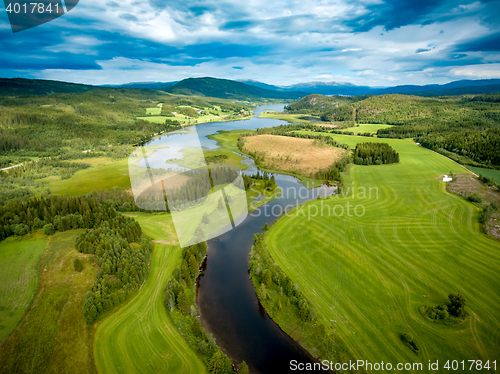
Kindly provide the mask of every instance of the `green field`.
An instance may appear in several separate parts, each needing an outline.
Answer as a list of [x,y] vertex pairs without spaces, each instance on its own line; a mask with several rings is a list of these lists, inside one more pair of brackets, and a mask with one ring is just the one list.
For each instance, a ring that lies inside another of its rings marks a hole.
[[71,178],[63,180],[59,177],[49,177],[43,180],[48,181],[48,186],[53,194],[57,194],[74,196],[79,195],[86,194],[95,190],[113,189],[113,187],[124,188],[130,188],[130,181],[128,169],[128,159],[123,159],[116,161],[110,161],[102,165],[97,166],[82,170],[76,171]]
[[[354,187],[354,196],[313,201],[305,205],[305,213],[323,209],[324,216],[313,217],[309,220],[301,214],[282,218],[271,229],[266,238],[266,244],[275,261],[293,280],[313,304],[320,319],[335,330],[344,341],[354,358],[376,362],[423,362],[425,372],[427,360],[435,361],[480,359],[498,360],[500,353],[500,280],[497,273],[500,263],[500,243],[480,233],[478,218],[479,209],[458,196],[447,193],[439,176],[450,172],[463,173],[463,169],[455,163],[408,140],[375,139],[369,141],[389,143],[400,155],[401,162],[397,164],[374,166],[353,166],[350,171],[351,191]],[[461,324],[454,326],[438,325],[423,318],[417,307],[424,305],[433,306],[447,302],[447,296],[451,291],[465,295],[470,316]],[[422,352],[417,356],[401,342],[400,335],[410,332]],[[334,135],[335,139],[354,148],[356,143],[368,140],[362,137]],[[378,199],[372,189],[372,198],[367,197],[369,187],[378,188]],[[327,214],[327,207],[336,207],[338,216]],[[365,214],[358,208],[359,217],[354,214],[353,208],[358,205],[365,207]],[[365,198],[361,195],[363,187],[367,189]],[[349,201],[351,216],[346,215]],[[341,216],[341,206],[345,211]]]
[[231,151],[240,153],[240,151],[237,144],[239,135],[244,134],[253,133],[253,130],[232,130],[228,131],[224,130],[219,130],[216,134],[208,135],[207,138],[211,139],[216,141],[218,146],[222,147]]
[[[80,254],[74,247],[76,236],[84,230],[73,230],[54,234],[43,239],[18,241],[18,248],[22,250],[35,246],[39,251],[46,247],[39,260],[40,276],[40,286],[32,305],[26,316],[8,339],[0,345],[0,373],[95,373],[95,367],[92,355],[92,330],[88,328],[84,321],[82,309],[84,296],[89,291],[96,274],[95,268],[91,266],[85,255]],[[73,261],[78,257],[85,268],[80,272],[75,272]]]
[[500,184],[500,170],[489,169],[476,167],[470,166],[466,167],[475,173],[494,179],[495,183]]
[[160,107],[157,107],[153,108],[146,108],[146,114],[151,115],[160,115],[161,113],[161,109]]
[[0,243],[0,343],[6,340],[28,311],[34,296],[38,288],[38,261],[46,246],[45,240],[41,239],[20,240],[15,238],[8,238]]
[[[206,372],[204,365],[183,339],[167,315],[163,303],[163,295],[166,284],[178,262],[181,254],[181,248],[177,245],[160,244],[156,243],[152,258],[148,279],[137,294],[128,302],[106,318],[99,326],[95,335],[94,352],[97,369],[101,373],[202,373]],[[140,223],[146,233],[157,240],[166,240],[172,231],[170,215],[166,214],[161,215],[133,214],[134,218]],[[162,227],[155,224],[159,221],[163,221],[166,226]]]
[[351,131],[355,133],[356,135],[360,133],[371,133],[375,134],[379,129],[384,129],[392,126],[393,125],[377,124],[359,124],[359,125],[355,127],[350,127],[342,130],[345,131]]

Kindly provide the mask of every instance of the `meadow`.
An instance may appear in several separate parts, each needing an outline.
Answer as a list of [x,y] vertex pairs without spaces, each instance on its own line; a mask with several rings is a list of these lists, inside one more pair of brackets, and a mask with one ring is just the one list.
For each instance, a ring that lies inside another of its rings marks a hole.
[[26,240],[20,240],[17,238],[10,238],[0,242],[0,343],[5,341],[22,319],[30,307],[38,287],[39,280],[38,267],[38,261],[46,246],[45,240],[39,238]]
[[315,172],[326,169],[345,155],[347,151],[341,148],[336,148],[322,144],[317,144],[316,140],[272,135],[258,135],[244,138],[242,150],[248,154],[258,155],[258,157],[265,168],[279,171],[283,170],[308,176],[313,177]]
[[[350,185],[345,185],[343,192],[347,196],[312,201],[278,220],[267,234],[265,242],[275,261],[296,284],[312,303],[320,320],[340,336],[353,358],[375,362],[422,362],[426,373],[428,360],[442,364],[447,360],[495,360],[499,356],[500,320],[498,313],[500,306],[500,282],[498,276],[500,261],[500,243],[481,234],[478,219],[479,209],[459,196],[447,192],[440,176],[450,173],[463,173],[464,169],[450,160],[418,146],[409,140],[375,139],[369,141],[389,143],[400,155],[400,164],[373,166],[354,165],[346,177]],[[424,318],[417,309],[423,305],[433,306],[448,302],[447,295],[452,292],[464,295],[470,316],[456,326],[438,325]],[[418,355],[402,343],[401,335],[406,333],[411,334],[421,351]],[[356,143],[367,141],[364,137],[333,135],[336,140],[354,147]],[[307,212],[318,214],[307,219]],[[328,216],[328,208],[336,208]]]
[[148,278],[139,291],[131,300],[108,316],[98,326],[94,343],[94,352],[97,369],[101,373],[130,373],[134,372],[149,373],[202,373],[206,372],[204,365],[198,357],[189,347],[166,314],[163,302],[163,295],[165,287],[174,269],[178,264],[182,250],[174,241],[176,237],[171,235],[173,228],[171,219],[169,214],[129,214],[140,223],[145,233],[158,241],[163,242],[167,241],[173,244],[166,244],[156,243],[150,266],[150,270]]
[[[76,251],[74,245],[76,236],[84,230],[72,230],[55,234],[48,237],[41,234],[35,234],[42,239],[31,239],[27,238],[16,243],[16,250],[35,246],[36,250],[47,247],[39,259],[40,279],[40,286],[31,307],[26,316],[8,339],[0,345],[0,373],[43,373],[48,372],[95,373],[95,368],[92,353],[92,329],[87,326],[84,320],[82,310],[84,297],[94,281],[96,270],[83,255]],[[84,269],[78,273],[74,268],[74,259],[79,257]],[[7,240],[0,245],[4,248],[11,243]],[[28,267],[37,266],[32,263]]]
[[98,165],[82,170],[76,171],[72,177],[68,179],[62,179],[56,176],[48,177],[43,180],[52,193],[57,194],[75,196],[86,194],[96,190],[111,189],[115,187],[120,188],[130,188],[130,180],[128,168],[128,159],[114,160],[109,159],[101,160]]

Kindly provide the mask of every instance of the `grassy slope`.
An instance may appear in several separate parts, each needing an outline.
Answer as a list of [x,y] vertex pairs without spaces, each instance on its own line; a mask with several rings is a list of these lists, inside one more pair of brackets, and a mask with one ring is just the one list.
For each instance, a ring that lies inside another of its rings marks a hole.
[[78,171],[69,179],[63,180],[59,177],[49,177],[45,179],[52,193],[56,194],[76,196],[89,193],[93,190],[99,190],[110,189],[114,187],[123,188],[130,188],[130,180],[128,170],[128,159],[122,159],[107,164],[101,165]]
[[[401,154],[401,164],[374,166],[355,166],[351,169],[352,187],[378,187],[380,198],[362,199],[358,196],[353,198],[322,200],[327,205],[363,204],[367,213],[362,217],[318,217],[308,221],[300,215],[281,219],[271,230],[266,241],[271,254],[282,269],[294,280],[313,303],[320,317],[326,321],[335,320],[335,328],[356,358],[376,362],[414,362],[441,359],[496,359],[499,354],[500,322],[498,315],[500,304],[500,283],[497,270],[500,265],[500,244],[479,233],[478,209],[464,200],[445,191],[445,187],[436,176],[450,172],[463,173],[462,168],[444,157],[419,147],[407,140],[370,139],[375,142],[387,142]],[[434,305],[445,302],[449,292],[459,292],[465,295],[471,315],[463,324],[451,327],[437,325],[423,319],[418,310],[420,305]],[[402,344],[399,335],[406,332],[411,333],[423,352],[418,357]],[[335,135],[335,139],[353,146],[367,138]],[[320,200],[308,203],[320,207]]]
[[382,129],[386,128],[391,127],[391,125],[379,124],[358,124],[360,125],[356,127],[352,127],[348,128],[342,130],[345,131],[353,131],[356,135],[360,133],[371,133],[375,134],[376,133],[378,129]]
[[[83,255],[77,252],[74,246],[76,236],[82,230],[74,230],[60,233],[47,238],[47,248],[41,257],[39,266],[41,270],[40,287],[32,307],[25,318],[10,337],[0,347],[0,373],[41,373],[45,372],[60,373],[94,373],[95,369],[92,356],[90,332],[85,324],[82,311],[84,295],[90,288],[95,277],[95,268],[90,265]],[[76,257],[80,257],[85,269],[79,273],[74,270],[73,262]]]
[[29,309],[34,296],[38,288],[38,261],[46,246],[45,240],[37,239],[22,240],[11,238],[0,242],[0,343],[7,339]]
[[[94,351],[96,363],[99,372],[108,374],[113,373],[204,373],[205,369],[203,364],[189,347],[167,316],[163,303],[163,293],[167,282],[181,255],[181,248],[177,245],[156,244],[151,263],[149,276],[142,288],[130,301],[110,315],[99,325],[94,342]],[[168,237],[161,227],[155,225],[156,220],[161,221],[161,215],[133,214],[134,218],[141,224],[145,233],[160,241]],[[163,218],[169,233],[172,229],[170,215],[164,214]]]

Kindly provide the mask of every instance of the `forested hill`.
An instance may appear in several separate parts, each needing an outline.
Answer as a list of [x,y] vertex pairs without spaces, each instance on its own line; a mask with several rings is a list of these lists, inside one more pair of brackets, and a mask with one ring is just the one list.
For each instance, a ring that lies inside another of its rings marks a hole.
[[29,79],[19,78],[10,79],[4,78],[0,78],[0,96],[40,95],[44,95],[54,93],[81,93],[98,88],[95,86],[48,80]]
[[204,78],[189,78],[181,81],[173,86],[166,89],[166,91],[176,94],[189,95],[194,95],[227,99],[248,100],[263,98],[274,99],[297,99],[308,94],[300,92],[280,92],[266,89],[231,80],[206,77]]

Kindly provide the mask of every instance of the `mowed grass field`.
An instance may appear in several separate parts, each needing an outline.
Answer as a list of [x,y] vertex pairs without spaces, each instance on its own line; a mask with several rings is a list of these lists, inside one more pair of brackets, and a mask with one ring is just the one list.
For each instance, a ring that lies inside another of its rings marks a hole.
[[45,240],[39,238],[26,240],[20,240],[16,238],[8,238],[0,243],[0,343],[6,340],[28,311],[37,290],[39,282],[38,265],[38,261],[46,246]]
[[[197,356],[189,347],[168,317],[163,304],[163,296],[165,287],[174,269],[178,264],[182,249],[177,245],[161,244],[157,243],[153,252],[148,279],[138,292],[132,299],[101,322],[95,335],[94,350],[96,365],[99,372],[104,374],[121,373],[190,373],[197,374],[206,372],[204,365]],[[170,214],[159,215],[133,214],[132,216],[140,223],[146,233],[157,240],[172,240],[177,237],[169,235],[173,230]],[[161,220],[166,226],[157,225]]]
[[[84,230],[72,230],[58,233],[48,237],[42,235],[45,249],[39,260],[40,278],[40,286],[30,309],[10,337],[0,345],[0,373],[96,373],[92,353],[92,332],[84,321],[82,309],[84,296],[90,290],[97,270],[89,263],[86,256],[79,253],[74,247],[76,236]],[[26,246],[41,245],[30,240],[23,240],[18,243],[21,250],[26,249]],[[74,271],[74,260],[79,257],[84,267],[81,272]],[[28,263],[28,267],[33,265]]]
[[[271,229],[266,238],[266,244],[276,262],[293,280],[311,301],[319,317],[340,335],[355,359],[377,362],[424,362],[424,372],[428,372],[427,362],[439,360],[441,370],[447,360],[497,360],[500,355],[500,243],[481,234],[478,219],[479,209],[458,196],[447,193],[438,176],[451,172],[463,174],[463,168],[444,157],[416,145],[409,140],[374,139],[352,136],[332,135],[335,139],[354,148],[357,142],[388,142],[400,155],[400,164],[373,166],[354,165],[350,171],[351,186],[355,196],[311,201],[304,206],[306,217],[301,214],[281,218]],[[465,296],[470,317],[460,324],[453,326],[438,325],[423,318],[418,309],[422,305],[438,305],[448,301],[447,296],[451,291]],[[420,354],[416,355],[401,342],[402,333],[410,333],[420,348]],[[306,219],[309,206],[312,213],[323,210],[324,215]],[[337,207],[337,216],[327,214],[327,207]],[[357,217],[352,208],[358,205],[365,207],[365,215],[359,207]],[[368,187],[378,188],[378,198],[373,189],[371,199],[368,194]],[[366,199],[362,197],[363,187],[367,189]],[[351,205],[349,217],[347,211],[347,202]]]
[[259,135],[244,138],[243,152],[266,155],[263,161],[266,168],[277,170],[282,170],[301,174],[312,177],[316,171],[327,169],[336,161],[341,159],[343,155],[347,154],[346,150],[329,146],[315,144],[315,140],[273,135]]
[[55,194],[76,196],[86,194],[96,190],[112,189],[113,187],[124,188],[130,188],[130,180],[128,168],[128,158],[117,160],[108,160],[108,162],[104,162],[100,165],[81,170],[76,171],[71,178],[63,180],[59,177],[49,177],[43,180],[48,181],[48,188]]

